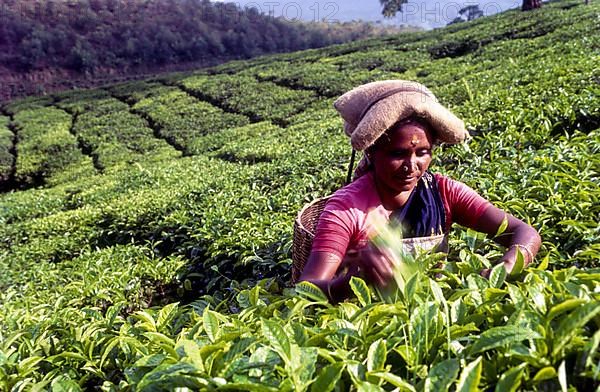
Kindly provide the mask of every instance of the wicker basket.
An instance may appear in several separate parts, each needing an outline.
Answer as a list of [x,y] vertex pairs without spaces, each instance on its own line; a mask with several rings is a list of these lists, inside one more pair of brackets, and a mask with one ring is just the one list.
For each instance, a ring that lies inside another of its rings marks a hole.
[[294,223],[292,257],[293,262],[292,269],[292,283],[296,283],[302,272],[310,254],[317,224],[320,216],[327,202],[331,196],[327,196],[315,200],[305,205],[299,213]]

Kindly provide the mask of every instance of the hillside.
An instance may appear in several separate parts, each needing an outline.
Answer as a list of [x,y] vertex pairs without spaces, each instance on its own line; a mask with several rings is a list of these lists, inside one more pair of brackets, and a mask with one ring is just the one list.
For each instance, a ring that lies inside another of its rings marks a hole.
[[286,52],[319,47],[399,31],[390,27],[380,27],[365,23],[304,23],[262,15],[252,9],[240,8],[232,3],[216,3],[205,0],[96,0],[52,1],[30,0],[0,0],[0,101],[27,95],[37,95],[77,87],[103,84],[110,80],[124,80],[167,70],[189,69],[218,64],[233,59],[245,59],[264,54]]
[[[196,72],[171,74],[147,80],[9,102],[0,114],[0,176],[5,191],[0,197],[0,390],[172,390],[177,386],[194,390],[383,390],[568,390],[594,391],[600,386],[600,225],[600,154],[599,3],[584,5],[579,1],[558,1],[534,12],[510,11],[441,29],[232,62]],[[435,149],[432,169],[467,183],[498,206],[533,224],[544,240],[536,265],[507,278],[501,266],[488,281],[477,274],[500,258],[502,248],[459,225],[452,230],[446,270],[435,270],[429,257],[420,260],[426,270],[415,274],[396,303],[384,303],[360,280],[353,285],[358,298],[333,306],[310,284],[291,289],[289,279],[293,219],[304,203],[332,192],[343,183],[351,149],[331,103],[340,94],[361,83],[392,78],[421,81],[466,122],[473,137],[469,144]]]

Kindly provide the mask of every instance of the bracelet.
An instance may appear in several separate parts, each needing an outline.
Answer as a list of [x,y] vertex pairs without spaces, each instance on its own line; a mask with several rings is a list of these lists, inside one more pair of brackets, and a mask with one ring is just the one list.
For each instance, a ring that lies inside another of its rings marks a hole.
[[520,244],[514,244],[509,247],[509,250],[513,248],[517,248],[520,251],[520,249],[522,249],[526,252],[521,252],[522,253],[526,253],[529,258],[528,263],[531,263],[534,259],[533,253],[532,252],[527,246]]

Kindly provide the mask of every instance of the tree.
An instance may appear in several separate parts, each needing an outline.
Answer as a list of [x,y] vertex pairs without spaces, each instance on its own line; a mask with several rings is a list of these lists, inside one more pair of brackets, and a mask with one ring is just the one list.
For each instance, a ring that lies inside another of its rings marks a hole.
[[522,11],[532,10],[533,9],[539,8],[543,5],[542,4],[541,0],[523,0],[522,7]]
[[97,64],[96,54],[93,48],[86,42],[78,39],[75,45],[72,49],[69,56],[68,63],[69,68],[81,72],[89,72],[94,70],[94,68]]
[[391,18],[395,16],[397,12],[402,12],[402,5],[408,2],[408,0],[380,0],[380,3],[383,7],[382,13],[384,17]]
[[467,22],[483,16],[483,12],[479,7],[479,5],[469,5],[459,10],[459,14],[464,17],[466,17]]
[[447,25],[473,20],[483,16],[483,11],[479,7],[479,5],[470,5],[463,8],[458,11],[459,16],[458,16]]

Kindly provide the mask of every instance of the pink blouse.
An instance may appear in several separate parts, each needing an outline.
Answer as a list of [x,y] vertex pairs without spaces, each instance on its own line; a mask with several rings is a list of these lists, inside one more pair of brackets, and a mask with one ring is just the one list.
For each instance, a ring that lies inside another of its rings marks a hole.
[[[382,204],[376,189],[372,172],[369,172],[348,185],[338,190],[328,201],[320,217],[312,247],[313,251],[329,252],[343,258],[348,249],[359,249],[366,246],[373,231],[371,223],[374,219],[369,219],[370,214],[380,214],[387,222],[393,211],[385,209]],[[491,204],[471,188],[464,184],[439,174],[434,174],[445,210],[446,218],[446,229],[447,233],[453,221],[465,226],[472,227]]]

